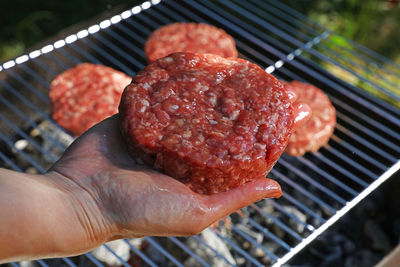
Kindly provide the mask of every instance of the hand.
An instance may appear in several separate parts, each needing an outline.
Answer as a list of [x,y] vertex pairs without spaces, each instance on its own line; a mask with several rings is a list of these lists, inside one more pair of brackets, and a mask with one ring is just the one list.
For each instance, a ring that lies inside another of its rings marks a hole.
[[209,225],[234,211],[264,198],[279,197],[281,193],[279,185],[271,179],[261,179],[255,180],[231,191],[212,195],[203,195],[195,193],[179,181],[144,166],[136,165],[127,153],[118,126],[118,114],[98,124],[76,140],[67,150],[60,160],[53,166],[47,176],[57,182],[62,191],[71,192],[71,197],[76,207],[75,212],[81,224],[77,226],[82,232],[81,240],[74,244],[82,244],[82,249],[87,251],[107,241],[124,237],[161,236],[180,236],[197,234]]

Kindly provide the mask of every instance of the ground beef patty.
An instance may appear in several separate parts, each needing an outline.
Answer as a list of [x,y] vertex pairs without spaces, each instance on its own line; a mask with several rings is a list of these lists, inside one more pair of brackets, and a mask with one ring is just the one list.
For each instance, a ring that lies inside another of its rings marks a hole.
[[228,190],[239,186],[253,179],[265,177],[277,160],[286,146],[293,122],[293,110],[287,92],[279,81],[254,64],[242,59],[227,59],[211,54],[176,53],[152,63],[134,77],[132,82],[124,91],[119,109],[122,131],[131,155],[162,170],[169,175],[183,182],[196,192],[210,194]]
[[165,57],[172,53],[177,52],[210,53],[222,56],[223,57],[237,57],[238,55],[235,44],[234,39],[223,30],[213,26],[201,23],[176,23],[164,26],[153,32],[145,44],[145,52],[149,61],[151,62],[159,58]]
[[131,82],[132,78],[120,72],[108,67],[86,63],[83,63],[60,74],[51,83],[51,87],[49,95],[51,100],[52,106],[53,119],[61,126],[74,135],[78,136],[97,123],[110,116],[118,112],[118,105],[124,88]]
[[335,109],[327,96],[324,92],[312,85],[293,81],[284,85],[289,86],[296,92],[297,96],[296,103],[303,103],[308,105],[311,109],[311,116],[309,120],[301,126],[291,135],[286,151],[289,154],[293,156],[300,156],[308,152],[316,152],[321,147],[327,144],[334,130],[336,122],[336,113]]

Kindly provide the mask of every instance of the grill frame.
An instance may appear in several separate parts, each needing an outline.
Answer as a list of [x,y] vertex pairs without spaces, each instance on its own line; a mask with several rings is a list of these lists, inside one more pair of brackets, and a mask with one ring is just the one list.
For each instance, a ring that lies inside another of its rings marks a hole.
[[[131,56],[106,38],[125,43],[127,48],[136,53],[139,59],[144,59],[144,53],[138,46],[151,31],[164,23],[172,22],[171,18],[177,18],[181,21],[200,21],[205,22],[207,18],[234,36],[242,55],[257,63],[261,62],[267,72],[271,72],[281,78],[292,78],[320,85],[328,94],[339,111],[338,116],[340,122],[356,123],[370,132],[365,137],[353,131],[345,132],[350,128],[340,124],[335,130],[334,138],[330,141],[331,147],[315,154],[300,158],[297,162],[309,167],[315,173],[322,175],[330,182],[346,191],[352,197],[340,195],[311,177],[309,173],[292,166],[293,159],[288,156],[283,156],[278,163],[286,169],[296,173],[296,179],[291,179],[282,169],[276,168],[270,173],[291,192],[284,192],[283,199],[309,214],[320,222],[313,225],[304,221],[304,226],[310,233],[306,236],[291,233],[300,242],[295,246],[290,245],[250,218],[246,218],[255,228],[264,230],[264,236],[274,240],[287,250],[285,254],[278,256],[262,247],[253,240],[243,231],[234,225],[233,231],[264,251],[275,262],[273,266],[278,266],[286,262],[370,193],[400,169],[400,150],[393,140],[400,140],[400,133],[389,126],[400,122],[400,110],[333,76],[302,55],[311,54],[329,62],[334,61],[314,49],[333,33],[309,21],[306,17],[276,1],[268,1],[277,13],[283,15],[283,9],[300,23],[308,27],[313,36],[306,36],[302,42],[259,17],[267,13],[262,2],[250,1],[255,6],[249,6],[253,11],[258,10],[258,16],[243,7],[238,0],[206,2],[183,1],[179,3],[168,1],[147,1],[142,4],[72,35],[1,65],[0,72],[6,73],[36,96],[35,101],[49,102],[45,94],[19,74],[17,68],[21,69],[44,87],[48,88],[49,77],[53,77],[58,73],[52,70],[53,65],[59,66],[54,69],[65,69],[81,61],[81,56],[94,63],[101,63],[107,60],[115,67],[133,76],[132,68],[127,66],[121,58],[127,58],[136,69],[142,69],[146,63]],[[38,116],[50,121],[49,110],[40,109],[6,80],[1,80],[2,92],[7,91],[35,111]],[[13,131],[23,137],[39,150],[53,163],[56,159],[50,152],[46,152],[36,141],[25,137],[23,131],[13,121],[0,113],[0,121]],[[5,133],[0,132],[0,138],[9,147],[25,157],[30,164],[41,172],[45,172],[45,168],[16,147],[11,138]],[[329,215],[320,215],[301,202],[292,194],[292,190],[300,192],[328,211]],[[339,167],[339,172],[348,176],[354,184],[359,184],[356,190],[319,166]],[[342,205],[338,210],[319,197],[307,192],[308,187],[315,187]],[[200,265],[207,266],[207,263],[195,254],[179,239],[172,237],[170,241],[193,257],[197,259]],[[400,70],[400,68],[381,56],[355,43],[349,41],[362,52]],[[1,95],[0,101],[24,120],[24,111],[19,113],[13,102]],[[177,265],[181,264],[174,256],[160,246],[155,239],[150,237],[150,243],[159,245],[159,251]],[[327,160],[343,157],[353,163],[357,171],[353,173],[343,164]],[[7,155],[0,151],[0,158],[16,171],[23,171]],[[371,145],[375,153],[387,158],[384,163],[367,154],[364,148]],[[153,261],[131,244],[131,250],[151,266]],[[35,64],[49,74],[46,78],[40,77],[28,64]],[[240,247],[215,230],[218,236],[240,253]],[[222,5],[233,12],[237,12],[247,16],[249,20],[244,21],[222,9]],[[392,153],[371,143],[371,138],[387,146],[394,146]],[[356,115],[369,125],[373,124],[373,128],[368,128],[347,115],[346,112]],[[285,208],[276,200],[267,200],[278,210],[285,214]],[[122,36],[122,31],[140,40],[132,44]],[[97,266],[103,266],[89,252],[86,257]],[[244,252],[243,256],[250,262],[257,266],[257,260]],[[362,143],[360,149],[339,136]],[[389,138],[372,130],[382,126]],[[388,95],[394,97],[392,93],[385,88],[373,85],[379,90]],[[257,25],[264,30],[269,29],[275,37],[265,36]],[[267,214],[273,218],[280,227],[288,227],[280,219]],[[28,119],[30,127],[40,129],[34,119]],[[357,177],[357,173],[363,173],[368,177],[367,182]],[[348,104],[353,100],[360,106],[358,111]],[[63,261],[70,266],[77,266],[69,259],[64,257]],[[65,149],[66,145],[54,140],[59,149]],[[348,155],[347,150],[356,152],[358,159]],[[51,139],[55,138],[42,129],[41,134]],[[362,114],[367,109],[374,111],[373,115]],[[39,265],[48,266],[44,260],[38,260]],[[333,96],[336,91],[347,97]],[[374,165],[378,169],[371,170],[368,164]],[[384,121],[378,121],[374,118],[386,117]],[[260,209],[254,203],[251,207],[255,210]],[[201,237],[191,237],[201,243]],[[60,127],[56,126],[57,130],[66,134]],[[195,14],[190,10],[198,10],[200,14]],[[114,51],[113,57],[106,49]],[[120,261],[123,265],[130,266],[127,262]],[[386,68],[389,72],[396,73],[396,71]],[[338,67],[348,68],[337,63]],[[103,60],[98,59],[100,54]]]

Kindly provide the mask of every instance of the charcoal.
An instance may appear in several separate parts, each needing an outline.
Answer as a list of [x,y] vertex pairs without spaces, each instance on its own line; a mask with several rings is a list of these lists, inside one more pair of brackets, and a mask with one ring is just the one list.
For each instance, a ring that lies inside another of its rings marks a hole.
[[365,249],[357,251],[355,253],[345,260],[344,267],[361,267],[374,266],[379,261],[381,257],[380,256]]
[[374,250],[378,251],[389,252],[391,248],[391,245],[389,239],[378,223],[377,224],[374,220],[368,219],[364,226],[364,230],[365,234],[372,242],[371,246]]

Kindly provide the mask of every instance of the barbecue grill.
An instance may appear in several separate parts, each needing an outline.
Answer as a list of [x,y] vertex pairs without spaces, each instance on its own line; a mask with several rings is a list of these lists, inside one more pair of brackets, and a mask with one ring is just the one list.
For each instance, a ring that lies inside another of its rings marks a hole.
[[[60,155],[74,139],[51,119],[48,93],[50,81],[58,74],[82,62],[91,62],[109,66],[132,76],[147,64],[143,48],[145,41],[151,32],[163,25],[178,21],[186,22],[191,21],[208,23],[222,28],[234,37],[241,56],[257,64],[280,79],[301,81],[313,84],[326,92],[337,110],[337,126],[328,146],[315,153],[309,153],[302,157],[283,155],[269,175],[281,184],[284,196],[279,199],[266,199],[245,208],[229,217],[231,224],[224,222],[200,235],[186,238],[167,238],[149,237],[139,240],[124,240],[131,250],[131,260],[126,260],[108,245],[103,246],[121,265],[130,266],[135,258],[135,266],[173,266],[258,266],[271,265],[278,266],[285,263],[387,179],[394,175],[400,168],[400,97],[395,91],[399,89],[391,77],[400,77],[400,67],[382,56],[334,33],[309,20],[303,15],[278,1],[235,0],[193,1],[152,0],[148,1],[29,53],[0,65],[0,166],[20,171],[43,173]],[[105,266],[91,252],[77,258],[56,259],[57,266]],[[53,266],[55,260],[37,260],[40,266]],[[350,84],[358,80],[358,87]],[[344,40],[341,44],[333,41]]]

